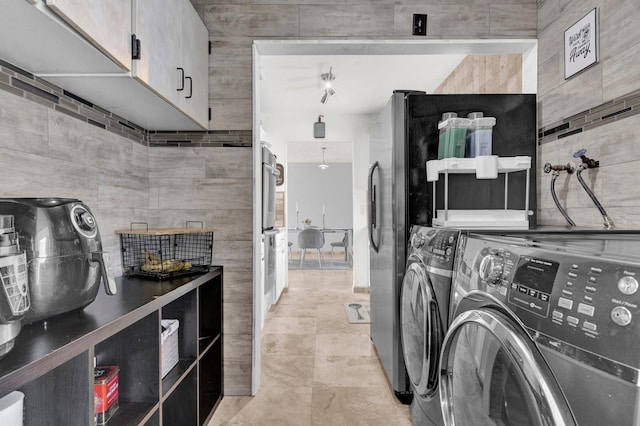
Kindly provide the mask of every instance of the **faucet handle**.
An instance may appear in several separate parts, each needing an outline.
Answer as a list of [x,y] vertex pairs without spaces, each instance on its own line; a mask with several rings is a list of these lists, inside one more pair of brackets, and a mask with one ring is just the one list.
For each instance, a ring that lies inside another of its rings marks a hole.
[[573,157],[576,158],[580,158],[584,156],[586,154],[587,150],[583,148],[573,154]]

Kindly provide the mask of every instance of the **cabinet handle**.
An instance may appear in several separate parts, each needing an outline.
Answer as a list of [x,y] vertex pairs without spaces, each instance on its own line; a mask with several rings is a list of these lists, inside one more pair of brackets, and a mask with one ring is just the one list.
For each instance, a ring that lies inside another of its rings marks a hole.
[[132,60],[140,60],[141,58],[141,48],[140,41],[135,34],[131,34],[131,42]]
[[184,86],[185,74],[184,69],[180,67],[177,67],[177,70],[180,71],[181,75],[181,86],[176,90],[178,91],[182,91],[184,90]]
[[192,78],[188,76],[184,78],[189,81],[189,95],[184,97],[186,98],[184,99],[188,99],[192,97],[193,89],[192,85],[193,87]]

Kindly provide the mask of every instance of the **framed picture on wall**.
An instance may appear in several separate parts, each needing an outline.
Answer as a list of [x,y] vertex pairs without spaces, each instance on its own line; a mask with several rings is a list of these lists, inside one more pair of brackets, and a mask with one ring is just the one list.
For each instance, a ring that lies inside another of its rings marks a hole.
[[598,62],[598,17],[597,8],[595,8],[564,32],[565,80]]

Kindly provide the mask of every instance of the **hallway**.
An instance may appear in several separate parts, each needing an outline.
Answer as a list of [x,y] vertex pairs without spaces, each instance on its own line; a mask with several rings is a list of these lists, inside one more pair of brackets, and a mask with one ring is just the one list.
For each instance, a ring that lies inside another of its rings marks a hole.
[[369,338],[369,324],[352,324],[347,321],[343,303],[351,301],[368,301],[368,294],[354,294],[351,289],[352,271],[337,271],[289,270],[289,287],[267,318],[262,337],[262,366],[261,387],[256,397],[244,397],[225,396],[209,425],[324,425],[411,425],[408,407],[398,402],[391,392]]

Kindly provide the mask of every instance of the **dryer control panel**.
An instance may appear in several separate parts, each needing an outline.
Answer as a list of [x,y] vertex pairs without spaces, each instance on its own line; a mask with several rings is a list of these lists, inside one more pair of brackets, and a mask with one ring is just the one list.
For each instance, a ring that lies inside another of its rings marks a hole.
[[[454,303],[459,302],[463,295],[475,290],[487,293],[502,303],[522,321],[537,341],[571,356],[594,356],[598,363],[610,361],[639,369],[640,365],[640,299],[640,264],[605,259],[597,253],[572,252],[566,245],[555,249],[551,246],[540,247],[520,246],[507,240],[503,245],[491,239],[485,240],[471,236],[466,239],[460,267],[454,283]],[[611,366],[606,369],[617,371],[618,367]]]
[[420,226],[413,226],[410,239],[410,251],[415,252],[422,252],[422,256],[430,270],[430,272],[451,277],[456,248],[460,232],[456,230],[426,227]]

